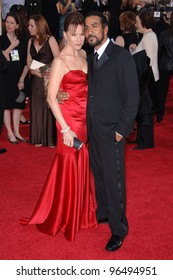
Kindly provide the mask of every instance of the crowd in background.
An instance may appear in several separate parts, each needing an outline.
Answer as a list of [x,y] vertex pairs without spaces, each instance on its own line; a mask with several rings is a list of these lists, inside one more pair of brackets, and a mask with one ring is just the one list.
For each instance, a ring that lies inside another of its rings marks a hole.
[[[7,61],[8,66],[6,70],[1,70],[0,74],[4,82],[4,95],[1,99],[1,111],[5,110],[3,115],[1,112],[1,124],[3,121],[7,131],[8,140],[13,144],[18,144],[18,141],[24,142],[28,142],[20,133],[20,124],[30,124],[30,130],[29,143],[39,146],[55,146],[56,141],[55,130],[55,123],[45,100],[44,81],[43,77],[39,69],[29,70],[33,59],[46,64],[50,64],[54,57],[58,56],[65,43],[63,37],[64,19],[67,14],[72,11],[77,11],[85,16],[89,12],[94,10],[102,12],[107,18],[109,22],[109,37],[117,44],[131,52],[134,57],[138,73],[139,83],[141,96],[141,100],[136,120],[137,128],[136,149],[154,148],[154,118],[156,114],[156,121],[161,122],[164,116],[166,99],[170,80],[173,73],[173,22],[172,9],[166,9],[164,13],[160,13],[159,17],[155,14],[156,6],[153,5],[160,1],[144,0],[143,1],[137,0],[66,0],[17,0],[12,1],[2,0],[2,29],[3,33],[0,37],[0,51],[4,56]],[[25,108],[26,97],[30,99],[31,108],[30,113],[30,120],[26,120],[22,113]],[[83,47],[88,54],[94,50],[85,43]],[[20,96],[24,90],[25,98],[19,103],[16,99]],[[35,101],[35,92],[39,92],[39,99]],[[169,1],[163,1],[169,7]]]

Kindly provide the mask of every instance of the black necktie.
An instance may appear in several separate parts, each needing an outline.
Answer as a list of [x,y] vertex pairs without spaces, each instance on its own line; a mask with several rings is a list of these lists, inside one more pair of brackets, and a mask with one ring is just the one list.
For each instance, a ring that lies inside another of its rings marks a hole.
[[98,58],[99,56],[97,52],[95,52],[94,57],[94,69],[98,69]]

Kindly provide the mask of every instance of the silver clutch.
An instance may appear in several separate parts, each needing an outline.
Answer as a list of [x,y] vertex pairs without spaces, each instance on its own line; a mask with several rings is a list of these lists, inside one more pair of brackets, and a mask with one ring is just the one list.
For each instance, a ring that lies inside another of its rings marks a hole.
[[74,139],[74,143],[73,147],[78,150],[80,150],[83,145],[83,142],[77,138],[75,136]]
[[16,100],[14,100],[18,103],[22,103],[25,99],[25,93],[23,91],[19,91],[19,94]]

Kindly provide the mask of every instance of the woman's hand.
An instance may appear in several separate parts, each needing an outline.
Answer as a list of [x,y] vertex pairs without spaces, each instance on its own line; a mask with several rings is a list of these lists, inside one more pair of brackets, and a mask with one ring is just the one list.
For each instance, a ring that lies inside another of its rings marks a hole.
[[76,137],[76,135],[73,131],[69,129],[68,131],[63,133],[63,141],[66,146],[73,147],[74,141],[74,137]]
[[24,89],[24,82],[23,81],[19,81],[18,83],[18,87],[20,91]]
[[32,70],[31,69],[31,74],[32,74],[38,77],[42,78],[43,77],[39,68],[38,69]]
[[20,42],[17,38],[17,36],[11,43],[9,47],[5,50],[3,52],[4,57],[5,56],[8,61],[10,61],[10,57],[9,56],[10,52],[18,46]]
[[2,51],[2,52],[5,57],[7,61],[10,61],[10,58],[9,53],[8,53],[4,51]]
[[129,47],[129,48],[130,53],[134,54],[133,53],[136,49],[137,45],[135,44],[131,44]]
[[11,45],[12,49],[16,48],[18,46],[20,42],[16,37],[11,43]]
[[58,103],[63,104],[65,100],[68,100],[69,98],[69,93],[61,91],[60,89],[57,95],[57,99]]

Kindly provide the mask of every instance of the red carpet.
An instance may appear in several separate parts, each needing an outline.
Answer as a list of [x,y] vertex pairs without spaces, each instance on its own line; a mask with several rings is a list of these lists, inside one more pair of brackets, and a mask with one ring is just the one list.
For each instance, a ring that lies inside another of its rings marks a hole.
[[[35,226],[31,226],[23,227],[18,223],[18,219],[23,216],[29,216],[32,212],[44,182],[55,153],[55,149],[41,147],[37,148],[27,143],[20,143],[17,145],[10,144],[7,140],[5,128],[0,138],[0,147],[7,147],[8,153],[0,155],[0,191],[1,195],[0,212],[0,230],[1,234],[0,243],[0,259],[5,260],[14,260],[21,259],[25,260],[36,259],[40,260],[47,259],[53,260],[57,259],[66,260],[86,259],[109,260],[137,260],[152,259],[161,260],[173,259],[173,166],[173,92],[169,91],[165,118],[161,124],[155,124],[155,148],[141,151],[137,151],[132,150],[134,144],[126,144],[126,165],[127,187],[127,213],[130,227],[129,234],[119,251],[112,253],[106,252],[104,248],[106,243],[110,236],[110,232],[107,225],[103,224],[94,229],[86,230],[82,230],[77,234],[75,242],[71,243],[65,239],[62,233],[54,237],[48,236],[39,232]],[[21,131],[23,136],[28,136],[29,128],[28,126],[21,125]],[[171,82],[171,88],[173,88],[173,82]]]

